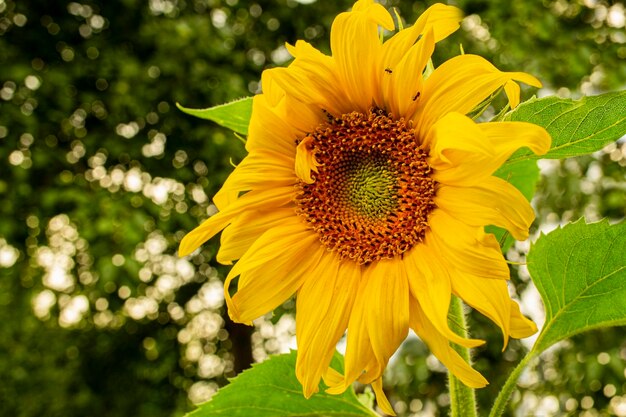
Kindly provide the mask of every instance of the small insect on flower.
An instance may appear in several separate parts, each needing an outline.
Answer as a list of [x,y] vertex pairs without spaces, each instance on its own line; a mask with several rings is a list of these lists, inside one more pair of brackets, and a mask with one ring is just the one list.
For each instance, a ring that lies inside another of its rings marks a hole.
[[[460,337],[449,328],[447,318],[452,293],[492,320],[501,328],[505,340],[526,337],[536,332],[536,326],[522,315],[506,289],[510,271],[494,236],[483,231],[486,224],[506,228],[516,239],[525,240],[535,215],[525,197],[513,186],[492,174],[518,148],[527,147],[537,154],[547,153],[551,140],[545,129],[523,122],[477,123],[465,115],[502,87],[512,109],[519,104],[520,88],[516,81],[539,87],[539,81],[526,73],[500,71],[483,58],[466,53],[442,63],[425,80],[423,73],[437,43],[458,29],[462,13],[455,7],[435,4],[410,27],[401,30],[382,42],[380,29],[394,30],[394,20],[385,8],[371,0],[359,0],[349,12],[338,14],[330,32],[332,55],[328,57],[303,40],[287,47],[295,59],[288,67],[265,70],[262,76],[263,93],[254,97],[245,157],[213,199],[219,211],[183,238],[179,253],[186,256],[222,230],[218,261],[226,265],[236,261],[225,281],[225,294],[231,319],[245,324],[269,312],[296,293],[297,376],[307,397],[315,393],[323,376],[330,393],[341,393],[355,381],[373,385],[380,406],[386,413],[394,413],[382,390],[382,374],[389,360],[411,328],[460,381],[472,387],[484,387],[488,382],[451,348],[450,342],[471,348],[484,342]],[[347,343],[344,374],[328,368],[336,345],[347,329]],[[229,286],[239,276],[236,294],[231,298]]]

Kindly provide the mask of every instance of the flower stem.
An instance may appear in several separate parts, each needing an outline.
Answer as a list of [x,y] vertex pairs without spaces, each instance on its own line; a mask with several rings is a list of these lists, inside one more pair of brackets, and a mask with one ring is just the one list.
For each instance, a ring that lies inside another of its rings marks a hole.
[[504,412],[509,399],[517,385],[517,381],[521,374],[528,364],[535,356],[534,352],[530,350],[511,373],[508,377],[504,385],[500,391],[490,411],[489,417],[500,417]]
[[[449,380],[450,402],[451,406],[450,413],[450,417],[476,417],[477,413],[475,395],[474,389],[469,387],[464,384],[450,372],[448,374]],[[452,296],[449,312],[449,323],[451,328],[458,334],[464,337],[468,336],[467,328],[461,300],[455,296]],[[461,356],[466,361],[471,364],[470,352],[468,348],[452,344],[452,346]]]

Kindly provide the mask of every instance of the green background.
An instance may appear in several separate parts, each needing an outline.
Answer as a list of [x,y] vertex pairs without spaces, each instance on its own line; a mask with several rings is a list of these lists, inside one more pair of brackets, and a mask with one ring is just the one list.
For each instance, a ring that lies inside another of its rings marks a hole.
[[[133,0],[75,2],[0,0],[0,324],[0,416],[172,416],[189,411],[242,369],[293,342],[293,302],[286,302],[273,318],[261,320],[254,330],[229,322],[220,295],[224,269],[215,263],[216,240],[188,261],[174,256],[179,239],[210,213],[209,199],[244,153],[243,144],[231,132],[178,111],[175,102],[198,109],[256,93],[262,69],[288,63],[284,43],[305,39],[328,53],[329,26],[334,16],[352,5],[349,1],[300,3],[295,1]],[[501,69],[528,71],[543,80],[541,94],[590,95],[626,87],[626,38],[623,3],[596,1],[557,1],[527,2],[460,0],[456,3],[467,15],[459,32],[437,47],[435,65],[463,50],[487,57]],[[545,354],[534,370],[521,378],[523,389],[512,398],[522,414],[542,407],[555,415],[615,413],[626,406],[626,344],[623,327],[579,335]],[[621,220],[626,212],[626,147],[620,142],[590,157],[541,163],[543,175],[535,202],[541,229],[580,218]],[[428,413],[446,415],[445,372],[416,338],[403,344],[388,373],[386,389],[399,414]],[[483,410],[490,404],[510,367],[522,356],[524,345],[516,340],[501,354],[501,337],[493,324],[473,312],[470,317],[473,335],[489,342],[476,352],[476,366],[492,383],[477,393]],[[538,312],[526,269],[513,266],[514,282],[531,315]],[[426,8],[424,3],[386,1],[410,23]],[[522,260],[528,245],[519,243],[508,253],[511,260]]]

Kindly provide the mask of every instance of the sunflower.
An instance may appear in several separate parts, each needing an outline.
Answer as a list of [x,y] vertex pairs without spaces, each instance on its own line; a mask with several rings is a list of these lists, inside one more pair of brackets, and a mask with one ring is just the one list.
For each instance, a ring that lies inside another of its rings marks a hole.
[[[412,328],[435,356],[468,387],[484,387],[488,382],[452,349],[450,342],[472,348],[484,342],[459,336],[449,328],[447,318],[452,293],[493,321],[502,329],[505,347],[509,337],[524,338],[536,332],[536,325],[524,317],[508,292],[509,269],[495,236],[484,232],[486,224],[506,228],[517,240],[525,240],[535,214],[526,199],[513,185],[491,174],[519,147],[528,147],[537,155],[548,151],[551,139],[543,128],[523,122],[477,123],[466,115],[502,88],[512,109],[520,102],[520,88],[516,81],[539,87],[539,80],[522,72],[501,72],[480,56],[465,54],[448,60],[425,76],[435,44],[457,30],[462,16],[458,8],[437,4],[429,8],[412,27],[402,29],[383,42],[383,30],[394,31],[394,21],[386,9],[372,0],[357,0],[351,11],[339,14],[331,25],[331,57],[302,41],[287,47],[295,59],[288,67],[269,69],[262,73],[263,93],[254,97],[245,157],[213,199],[219,211],[183,238],[178,252],[183,257],[222,230],[217,262],[229,265],[236,261],[225,281],[225,297],[232,320],[249,324],[296,294],[297,376],[307,397],[316,392],[323,376],[330,393],[341,393],[356,380],[372,386],[383,411],[393,412],[382,390],[382,374],[390,358]],[[336,346],[347,330],[344,374],[328,368]],[[229,285],[238,276],[237,292],[231,297]]]

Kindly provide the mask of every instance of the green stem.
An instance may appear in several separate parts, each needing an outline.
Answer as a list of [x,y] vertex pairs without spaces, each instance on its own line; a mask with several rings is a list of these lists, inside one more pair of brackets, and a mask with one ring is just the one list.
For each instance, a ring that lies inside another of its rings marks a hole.
[[[448,373],[451,408],[450,411],[450,417],[476,417],[477,413],[475,395],[474,389],[469,387],[464,384],[450,372]],[[461,300],[455,296],[452,296],[449,313],[449,323],[451,328],[458,334],[463,337],[468,337],[467,328]],[[468,348],[452,344],[453,348],[459,353],[464,360],[471,364],[470,352]]]
[[521,374],[528,364],[535,356],[532,351],[525,356],[508,377],[503,387],[499,393],[494,403],[490,412],[489,417],[500,417],[504,412],[509,399],[517,385],[517,381]]

